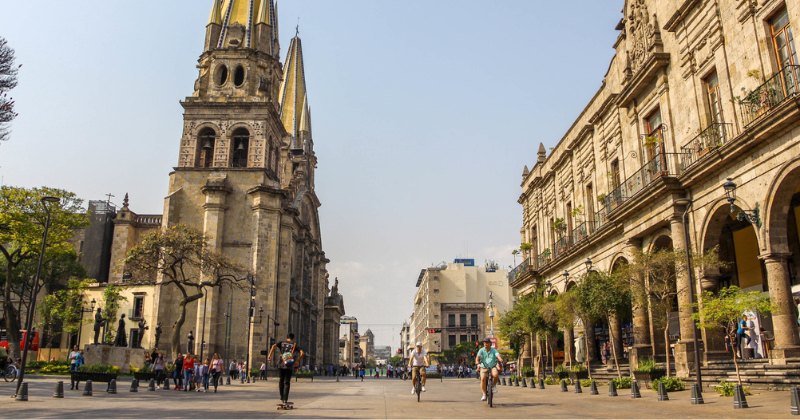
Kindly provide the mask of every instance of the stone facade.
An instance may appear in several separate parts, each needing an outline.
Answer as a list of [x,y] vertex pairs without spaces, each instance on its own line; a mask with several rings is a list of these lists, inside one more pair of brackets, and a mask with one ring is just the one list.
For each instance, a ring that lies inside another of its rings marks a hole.
[[[691,311],[688,307],[691,289],[715,291],[728,284],[768,293],[781,312],[759,318],[760,328],[776,338],[769,355],[778,362],[800,354],[791,290],[797,289],[796,265],[800,258],[796,206],[800,205],[800,114],[797,83],[800,75],[794,44],[782,49],[792,24],[800,22],[800,1],[690,0],[672,1],[626,0],[614,47],[616,51],[601,87],[549,155],[542,144],[533,169],[524,168],[519,201],[523,211],[522,242],[532,244],[522,264],[511,272],[512,287],[525,294],[549,281],[551,293],[561,293],[586,272],[585,261],[590,257],[596,269],[611,270],[620,262],[630,260],[632,250],[682,249],[688,246],[701,253],[719,245],[720,257],[732,265],[723,270],[695,272],[695,285],[684,275],[678,277],[677,318],[669,333],[674,336],[677,373],[685,376],[693,365]],[[633,362],[648,351],[652,340],[664,335],[650,332],[647,308],[634,308],[633,319],[611,323],[620,338],[620,324],[632,322],[634,342],[628,350]],[[727,356],[721,336],[701,329],[702,360]],[[729,177],[737,185],[735,204],[729,204],[722,186]],[[693,201],[688,211],[689,244],[685,244],[682,197]],[[751,223],[736,216],[740,210],[758,209],[758,223]]]

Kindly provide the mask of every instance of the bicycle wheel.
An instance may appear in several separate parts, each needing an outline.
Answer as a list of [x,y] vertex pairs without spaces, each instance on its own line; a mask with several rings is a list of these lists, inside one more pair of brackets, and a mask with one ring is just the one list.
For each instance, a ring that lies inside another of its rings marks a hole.
[[492,408],[493,406],[493,387],[494,385],[493,378],[490,373],[488,380],[486,388],[487,392],[487,399],[489,407]]
[[415,387],[416,387],[417,401],[418,402],[420,402],[421,390],[421,380],[418,376],[417,381]]
[[17,371],[15,367],[14,366],[10,366],[6,368],[6,369],[4,377],[7,382],[13,382],[16,380],[17,376]]

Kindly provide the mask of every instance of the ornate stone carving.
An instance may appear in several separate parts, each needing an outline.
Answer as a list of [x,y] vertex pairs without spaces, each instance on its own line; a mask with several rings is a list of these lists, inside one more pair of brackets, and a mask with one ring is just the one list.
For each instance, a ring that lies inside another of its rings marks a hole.
[[633,0],[628,11],[628,32],[630,35],[629,40],[632,44],[632,49],[629,45],[628,52],[628,65],[633,74],[637,73],[655,48],[660,48],[662,44],[656,14],[650,14],[644,0]]

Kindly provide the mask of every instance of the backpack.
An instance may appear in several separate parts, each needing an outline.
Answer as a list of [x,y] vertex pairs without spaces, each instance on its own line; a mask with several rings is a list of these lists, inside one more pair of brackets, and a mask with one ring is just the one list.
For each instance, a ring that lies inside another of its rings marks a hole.
[[296,342],[293,346],[291,351],[283,353],[281,357],[284,364],[287,368],[292,367],[295,361],[294,360],[294,351],[296,347]]

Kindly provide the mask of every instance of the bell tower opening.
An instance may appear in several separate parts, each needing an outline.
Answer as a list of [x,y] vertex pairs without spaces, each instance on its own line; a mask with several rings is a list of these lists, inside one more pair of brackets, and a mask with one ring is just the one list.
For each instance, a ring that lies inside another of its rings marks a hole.
[[249,131],[243,128],[239,128],[234,131],[232,136],[233,142],[233,157],[231,167],[238,168],[246,168],[248,165],[248,156],[250,135]]
[[213,164],[213,158],[215,145],[216,133],[212,128],[205,128],[198,134],[198,147],[199,145],[197,166],[203,168],[211,168]]

